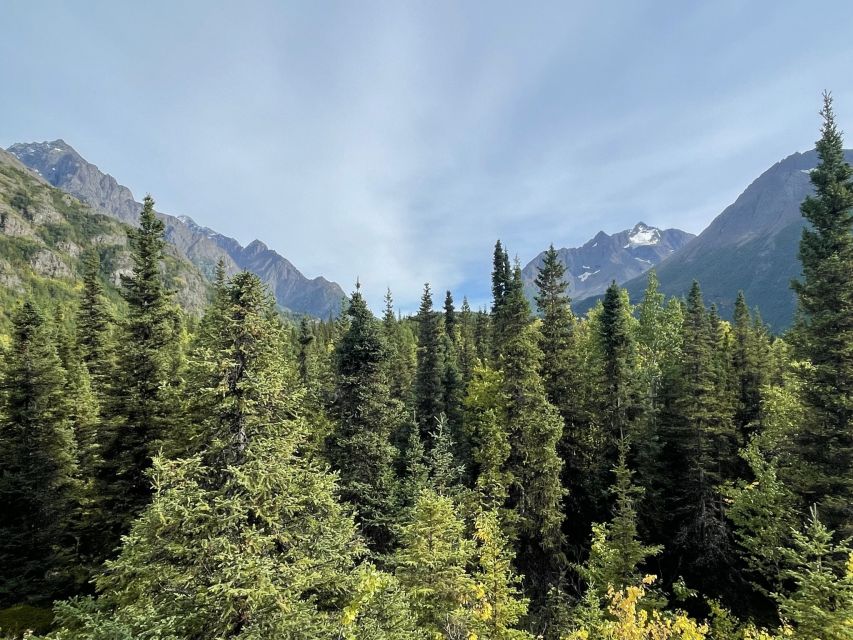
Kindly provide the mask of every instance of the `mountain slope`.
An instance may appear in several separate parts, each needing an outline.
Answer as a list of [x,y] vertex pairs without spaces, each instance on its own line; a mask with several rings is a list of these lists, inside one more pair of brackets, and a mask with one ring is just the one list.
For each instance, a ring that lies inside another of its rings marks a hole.
[[[558,250],[559,259],[566,267],[566,280],[569,285],[568,293],[572,298],[580,299],[603,293],[613,280],[620,284],[644,273],[681,248],[695,236],[677,229],[662,230],[640,222],[631,229],[609,235],[602,231],[582,246],[575,248],[562,248]],[[544,251],[523,268],[522,277],[528,294],[532,296],[535,291],[534,279],[544,259]]]
[[[166,239],[176,247],[179,253],[196,265],[206,277],[212,278],[218,259],[224,260],[227,273],[233,273],[245,269],[256,273],[272,290],[279,305],[285,309],[318,317],[326,317],[339,311],[341,298],[345,295],[340,286],[321,277],[308,279],[283,257],[265,247],[263,259],[259,260],[257,250],[242,247],[237,241],[200,226],[185,216],[179,217],[158,213],[166,226]],[[129,224],[135,224],[141,207],[129,189],[85,160],[69,145],[60,139],[52,142],[13,144],[8,151],[50,183],[88,204],[97,210]]]
[[[662,291],[668,295],[686,295],[694,278],[700,282],[706,302],[716,304],[724,316],[730,316],[738,290],[743,290],[749,305],[758,307],[764,320],[775,330],[782,330],[789,326],[793,318],[796,299],[789,286],[791,280],[800,276],[800,266],[797,255],[801,231],[805,222],[800,213],[800,203],[813,192],[808,173],[818,164],[817,153],[813,150],[805,153],[796,153],[775,164],[760,176],[698,236],[680,251],[665,260],[656,268]],[[625,284],[633,300],[639,300],[645,287],[645,277],[639,277]],[[848,162],[853,162],[853,150],[844,153]],[[578,306],[580,310],[590,305],[588,301]]]
[[[122,274],[130,274],[132,262],[127,245],[128,225],[96,212],[75,198],[54,187],[21,164],[15,157],[0,150],[0,327],[5,328],[17,301],[23,295],[30,296],[43,306],[76,302],[82,265],[81,256],[86,249],[96,248],[100,256],[102,273],[106,281],[115,286],[109,291],[113,299],[118,300],[116,287]],[[167,286],[176,291],[177,302],[191,313],[199,314],[209,300],[209,285],[197,268],[180,256],[174,247],[168,247],[164,267]]]

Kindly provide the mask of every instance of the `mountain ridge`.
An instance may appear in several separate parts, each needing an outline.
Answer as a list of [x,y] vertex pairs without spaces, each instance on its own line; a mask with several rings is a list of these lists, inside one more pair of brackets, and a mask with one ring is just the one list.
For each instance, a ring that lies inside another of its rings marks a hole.
[[[224,261],[227,273],[232,274],[245,269],[256,273],[271,289],[279,306],[290,311],[320,317],[337,315],[344,292],[338,284],[321,277],[307,278],[288,260],[265,245],[264,260],[258,261],[255,248],[244,247],[234,239],[197,224],[188,216],[177,216],[157,211],[158,216],[165,222],[165,239],[173,245],[209,279],[213,277],[217,263],[220,259]],[[141,204],[135,200],[131,191],[112,176],[86,160],[63,139],[48,142],[34,143],[17,143],[10,146],[7,151],[48,183],[76,197],[100,212],[132,225],[136,224]]]
[[[695,278],[700,284],[706,303],[715,304],[724,317],[730,317],[738,290],[743,290],[748,304],[758,309],[774,331],[785,330],[793,321],[796,299],[789,282],[801,275],[797,254],[802,230],[807,224],[800,211],[801,202],[814,191],[808,175],[818,164],[817,151],[810,150],[792,154],[775,163],[763,172],[693,240],[681,250],[664,260],[655,268],[662,292],[668,296],[685,296]],[[639,300],[646,285],[646,278],[641,276],[624,283],[632,300]],[[581,313],[595,304],[596,296],[579,300],[575,309]],[[845,160],[853,164],[853,150],[844,150]]]
[[[564,247],[557,250],[558,257],[566,268],[566,281],[569,285],[568,293],[571,297],[580,299],[603,293],[613,280],[621,284],[647,271],[668,256],[682,248],[695,236],[679,229],[660,229],[640,221],[632,227],[612,234],[600,230],[595,236],[579,247]],[[542,251],[522,269],[522,279],[528,294],[531,298],[535,289],[534,281],[538,268],[542,263],[546,252]]]

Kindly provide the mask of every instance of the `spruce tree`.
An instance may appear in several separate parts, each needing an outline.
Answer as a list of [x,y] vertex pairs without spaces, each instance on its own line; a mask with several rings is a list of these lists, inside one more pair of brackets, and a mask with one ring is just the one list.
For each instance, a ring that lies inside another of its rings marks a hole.
[[570,307],[570,299],[566,293],[565,268],[552,244],[545,254],[542,266],[538,267],[535,282],[538,292],[536,296],[537,309],[542,318],[540,347],[543,354],[541,373],[549,401],[560,410],[567,427],[571,424],[573,417],[572,405],[573,371],[571,364],[571,355],[575,320]]
[[357,509],[357,518],[372,551],[382,554],[390,551],[394,538],[394,465],[396,453],[391,441],[402,421],[401,407],[390,395],[385,369],[386,348],[378,322],[374,319],[357,285],[347,309],[348,327],[337,346],[335,357],[337,373],[336,398],[332,407],[332,414],[337,423],[327,442],[329,459],[341,478],[341,497]]
[[76,456],[75,438],[66,395],[66,377],[56,350],[52,328],[40,310],[30,302],[25,302],[13,317],[12,342],[5,359],[0,398],[0,514],[0,599],[0,607],[18,603],[45,604],[55,598],[71,593],[79,576],[75,576],[76,553],[81,491]]
[[330,638],[339,633],[340,613],[352,588],[354,555],[359,551],[354,524],[336,500],[335,478],[303,451],[310,427],[300,415],[295,372],[286,365],[281,353],[280,327],[269,296],[256,276],[245,273],[236,275],[228,287],[228,310],[222,317],[217,347],[193,354],[192,366],[201,370],[193,377],[208,383],[197,391],[209,405],[208,417],[199,433],[204,443],[196,456],[173,460],[157,457],[149,476],[155,489],[154,499],[135,522],[117,559],[107,562],[107,571],[97,579],[98,600],[68,603],[59,610],[63,639],[100,637],[221,638]]
[[122,275],[122,295],[127,304],[127,315],[122,324],[120,335],[122,350],[109,403],[105,410],[109,420],[102,439],[104,463],[100,476],[104,500],[102,510],[108,519],[103,528],[106,535],[104,552],[109,553],[121,533],[125,532],[133,519],[150,500],[151,486],[146,474],[152,459],[167,439],[178,437],[179,421],[178,395],[175,388],[177,381],[173,378],[175,358],[180,356],[179,329],[171,294],[165,287],[161,271],[164,246],[164,224],[154,213],[154,200],[146,195],[138,227],[128,232],[134,269],[130,275]]
[[491,312],[491,355],[496,361],[499,357],[506,338],[509,320],[508,314],[512,312],[507,310],[506,304],[511,288],[513,275],[510,266],[509,256],[498,239],[495,246],[493,258],[492,285],[492,292],[493,302]]
[[637,415],[638,403],[634,381],[636,361],[630,305],[624,292],[614,281],[608,288],[604,297],[600,328],[600,337],[603,357],[604,389],[602,408],[608,441],[605,455],[611,469],[616,461],[616,444],[622,438],[630,435],[630,428]]
[[503,393],[506,399],[506,428],[512,447],[507,467],[514,481],[510,488],[509,505],[516,513],[518,520],[519,550],[519,567],[531,582],[531,588],[540,600],[558,576],[562,559],[563,488],[561,483],[562,463],[557,448],[562,436],[563,422],[556,408],[548,402],[540,374],[541,358],[538,333],[529,318],[529,306],[524,296],[520,266],[516,264],[503,307],[506,328],[499,361],[503,375]]
[[853,233],[853,169],[845,162],[842,135],[836,125],[831,96],[826,92],[822,112],[821,138],[816,142],[819,164],[809,175],[817,193],[803,201],[801,211],[810,225],[803,229],[799,252],[803,275],[802,279],[792,283],[798,298],[798,312],[795,335],[799,355],[810,362],[811,367],[803,370],[807,401],[814,415],[803,425],[793,447],[799,469],[791,480],[806,504],[818,503],[830,528],[842,528],[848,535],[853,529],[853,425]]
[[666,379],[665,404],[661,418],[664,441],[663,453],[664,467],[659,473],[665,482],[666,512],[669,518],[667,550],[677,557],[689,580],[712,591],[722,589],[726,581],[734,580],[731,535],[725,515],[725,505],[719,490],[723,482],[737,478],[733,471],[740,467],[736,457],[738,438],[726,406],[718,403],[725,390],[718,387],[713,362],[713,342],[710,323],[698,283],[694,282],[689,294],[684,320],[682,362]]
[[418,497],[409,522],[402,527],[400,538],[401,545],[394,557],[397,578],[410,595],[411,605],[419,626],[430,638],[467,638],[471,623],[471,603],[475,595],[475,583],[467,569],[475,554],[474,544],[465,537],[465,525],[456,513],[451,497],[441,496],[430,490],[424,490]]
[[111,332],[113,321],[108,303],[105,297],[101,279],[99,255],[95,250],[89,250],[83,256],[83,287],[77,317],[77,343],[81,352],[81,356],[92,379],[92,385],[96,395],[102,404],[106,401],[109,386],[114,368],[114,345]]
[[441,345],[442,334],[438,316],[433,311],[431,290],[429,283],[425,284],[420,306],[416,319],[418,327],[417,367],[415,383],[415,409],[423,440],[429,449],[430,438],[436,419],[443,411],[445,406],[442,376],[444,367]]
[[474,535],[477,546],[478,569],[474,576],[477,583],[478,602],[475,606],[473,627],[476,631],[477,637],[486,640],[532,640],[532,635],[515,627],[527,613],[528,601],[521,593],[519,587],[521,579],[513,569],[514,554],[501,528],[500,519],[496,510],[482,512],[476,519]]

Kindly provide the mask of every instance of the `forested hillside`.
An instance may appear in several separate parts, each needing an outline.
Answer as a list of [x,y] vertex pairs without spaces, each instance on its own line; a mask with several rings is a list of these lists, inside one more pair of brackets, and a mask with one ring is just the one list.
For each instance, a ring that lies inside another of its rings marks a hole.
[[357,284],[340,319],[285,325],[258,276],[217,270],[211,302],[197,323],[181,312],[163,275],[164,227],[147,198],[129,242],[132,268],[120,278],[120,304],[110,304],[103,270],[93,256],[84,261],[83,286],[56,300],[26,289],[13,306],[9,343],[3,345],[0,417],[0,627],[8,638],[101,639],[354,639],[389,640],[662,639],[853,639],[853,237],[853,177],[827,95],[812,181],[816,193],[804,202],[797,323],[786,335],[773,335],[737,291],[732,322],[723,320],[694,280],[687,297],[665,299],[651,271],[643,297],[634,303],[615,282],[585,318],[573,314],[566,291],[564,264],[552,247],[537,268],[535,309],[527,302],[521,268],[500,241],[493,252],[491,310],[479,312],[426,284],[416,316],[398,318],[389,290],[383,317],[373,317]]

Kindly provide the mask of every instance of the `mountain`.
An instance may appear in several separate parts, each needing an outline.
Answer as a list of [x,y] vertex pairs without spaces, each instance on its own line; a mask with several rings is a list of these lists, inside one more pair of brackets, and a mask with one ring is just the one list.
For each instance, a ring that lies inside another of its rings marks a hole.
[[[105,280],[113,285],[107,292],[114,301],[119,301],[117,289],[121,274],[130,274],[132,261],[127,244],[127,233],[132,227],[111,217],[100,214],[70,195],[56,188],[22,164],[12,155],[0,150],[0,331],[7,329],[11,312],[22,295],[29,296],[43,306],[76,302],[82,270],[81,256],[86,249],[95,248],[100,255],[102,274]],[[168,287],[176,291],[177,302],[191,313],[200,314],[209,300],[209,284],[197,268],[180,255],[175,247],[168,246],[164,262],[165,279]]]
[[[559,260],[566,266],[566,280],[569,285],[568,294],[575,299],[581,299],[603,293],[614,279],[619,285],[644,273],[681,248],[693,238],[693,234],[676,229],[662,230],[639,221],[633,228],[610,235],[602,231],[581,247],[558,249]],[[523,268],[522,275],[526,290],[531,297],[535,292],[534,280],[538,269],[543,263],[545,252],[542,252]]]
[[[257,240],[245,248],[235,240],[198,225],[186,216],[175,216],[157,212],[166,225],[166,239],[208,278],[212,278],[218,260],[223,258],[228,274],[245,269],[257,274],[271,289],[279,305],[284,309],[317,317],[327,317],[339,312],[341,299],[346,295],[340,286],[321,277],[308,279],[287,260]],[[135,224],[142,205],[135,200],[130,190],[115,179],[87,161],[62,139],[50,142],[13,144],[7,151],[52,185],[72,195],[101,212],[129,224]]]
[[[743,290],[749,305],[758,307],[763,318],[774,331],[785,330],[792,322],[796,301],[789,285],[791,280],[800,276],[800,264],[797,257],[801,231],[806,223],[799,212],[802,201],[813,192],[808,173],[819,163],[816,151],[795,153],[774,165],[762,174],[698,236],[685,247],[656,266],[661,289],[667,295],[683,296],[687,293],[694,279],[699,281],[707,304],[715,303],[723,316],[730,317],[738,290]],[[625,283],[632,300],[640,300],[646,283],[644,276]],[[853,150],[844,152],[847,162],[853,162]],[[580,311],[590,306],[590,300],[575,306]]]

